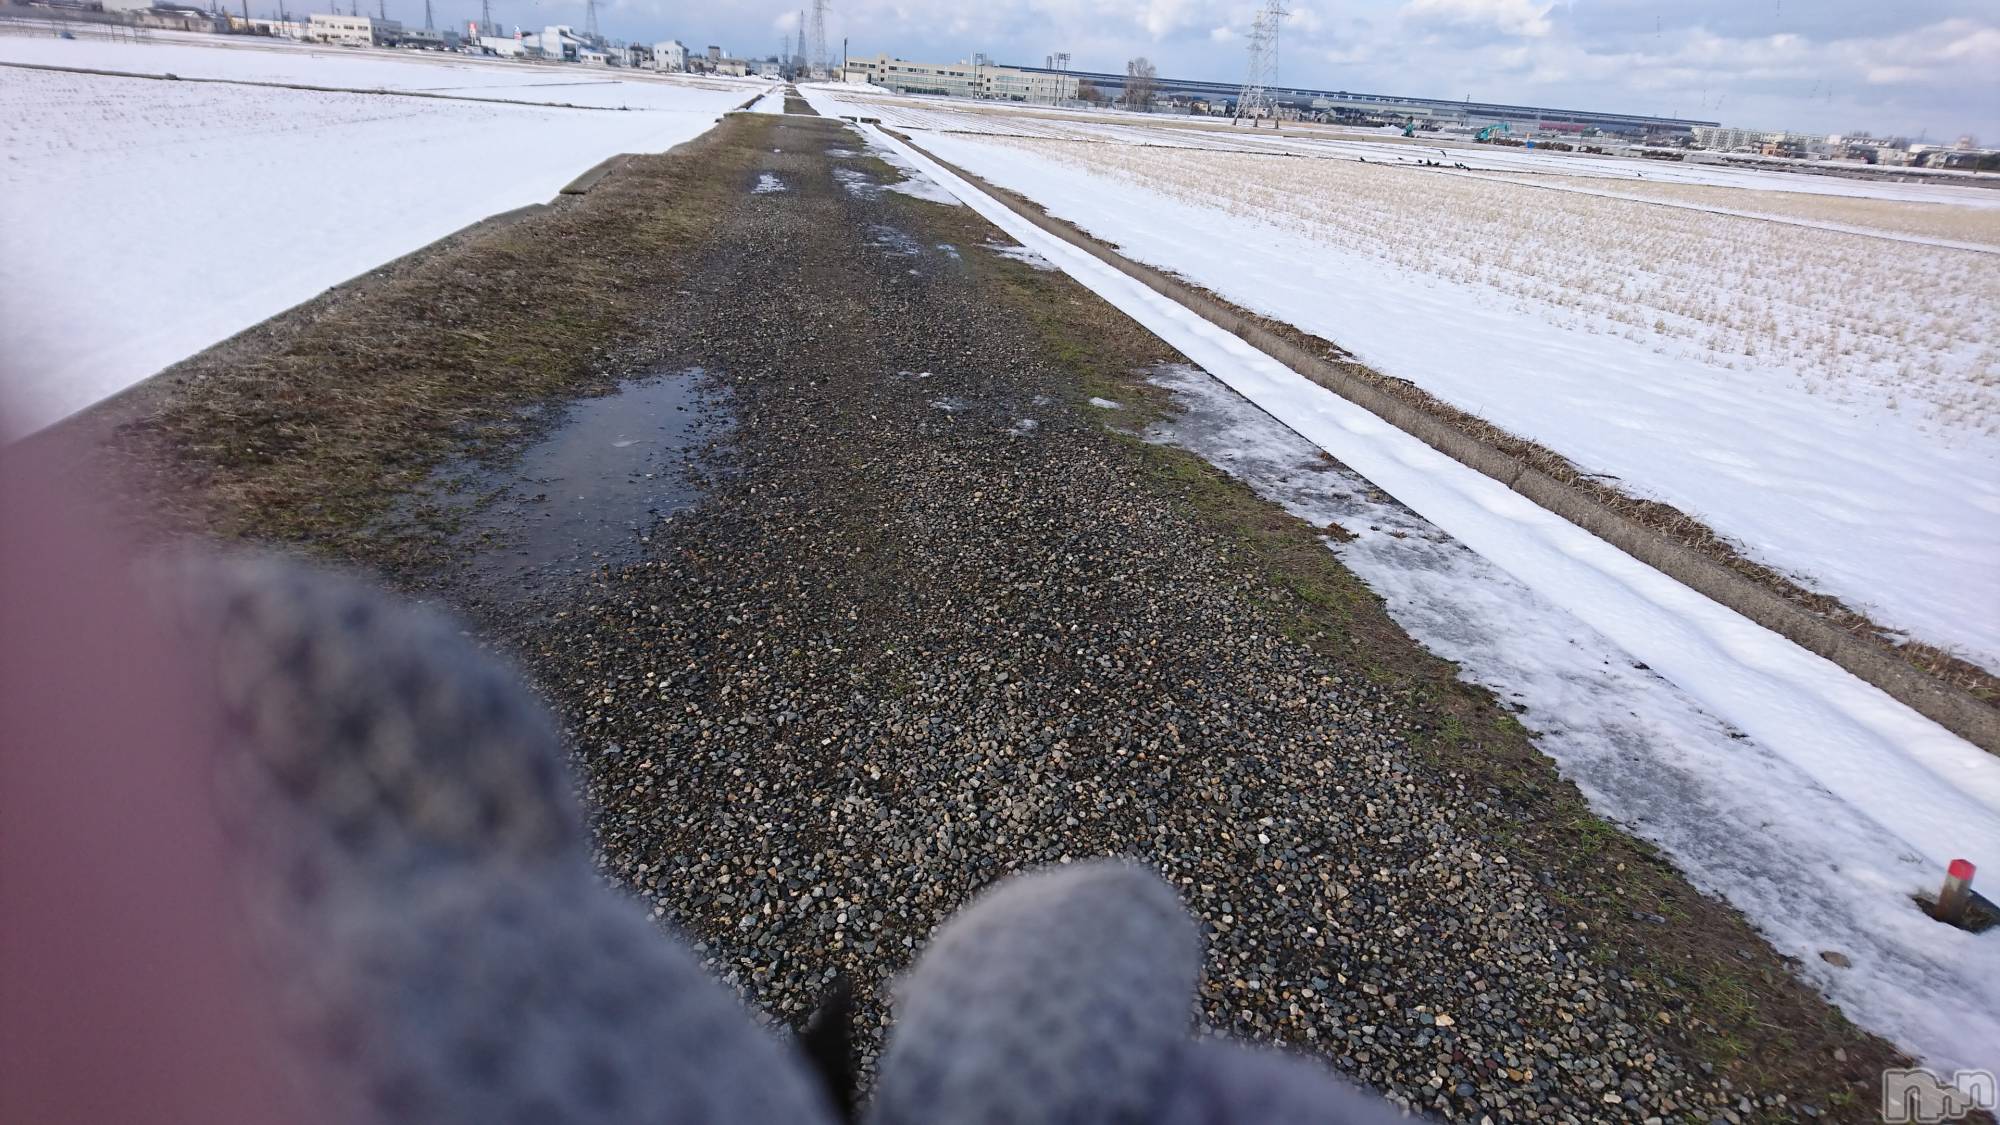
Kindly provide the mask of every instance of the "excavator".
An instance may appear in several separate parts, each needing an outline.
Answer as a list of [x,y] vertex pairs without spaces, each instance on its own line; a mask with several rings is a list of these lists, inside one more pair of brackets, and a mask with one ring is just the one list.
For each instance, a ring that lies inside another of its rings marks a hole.
[[1496,122],[1480,129],[1475,136],[1475,141],[1482,142],[1491,140],[1496,134],[1503,133],[1511,134],[1511,128],[1508,122]]

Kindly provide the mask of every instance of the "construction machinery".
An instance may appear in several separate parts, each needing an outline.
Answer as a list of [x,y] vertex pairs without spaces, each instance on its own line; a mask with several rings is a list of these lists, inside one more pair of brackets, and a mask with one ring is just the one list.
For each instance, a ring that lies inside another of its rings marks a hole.
[[1479,142],[1485,142],[1490,140],[1497,134],[1511,134],[1511,128],[1508,122],[1496,122],[1480,129],[1474,139]]

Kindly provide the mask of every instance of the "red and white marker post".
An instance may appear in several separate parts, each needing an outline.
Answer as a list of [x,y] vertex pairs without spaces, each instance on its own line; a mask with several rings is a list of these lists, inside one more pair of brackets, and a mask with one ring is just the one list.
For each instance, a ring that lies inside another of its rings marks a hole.
[[1956,859],[1951,862],[1933,915],[1939,920],[1956,925],[1963,921],[1970,896],[1971,883],[1976,869],[1969,860]]

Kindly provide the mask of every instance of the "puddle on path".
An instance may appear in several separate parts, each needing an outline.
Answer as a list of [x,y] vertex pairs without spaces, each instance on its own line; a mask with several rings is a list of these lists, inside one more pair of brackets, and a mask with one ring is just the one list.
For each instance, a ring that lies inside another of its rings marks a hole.
[[560,420],[506,468],[495,470],[461,463],[439,473],[439,493],[427,499],[460,512],[462,523],[455,540],[465,547],[472,578],[502,601],[527,596],[549,581],[638,558],[660,521],[695,505],[702,497],[703,462],[733,425],[725,403],[697,368],[628,382],[612,394],[569,403]]

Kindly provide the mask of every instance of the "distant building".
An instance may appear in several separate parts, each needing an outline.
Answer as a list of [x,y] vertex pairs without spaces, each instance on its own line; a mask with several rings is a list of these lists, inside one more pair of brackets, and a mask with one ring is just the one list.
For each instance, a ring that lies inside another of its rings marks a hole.
[[101,6],[103,10],[110,13],[143,11],[153,7],[153,0],[101,0]]
[[512,58],[524,57],[527,53],[527,42],[519,36],[493,36],[479,35],[472,42],[479,53]]
[[210,11],[167,3],[157,3],[152,6],[132,12],[133,21],[140,26],[154,29],[208,33],[225,33],[228,29],[227,21],[219,15]]
[[664,71],[686,71],[688,64],[688,47],[676,40],[670,40],[653,45],[653,64],[655,68]]
[[376,19],[372,17],[314,13],[309,16],[305,37],[312,41],[351,46],[380,46],[393,45],[401,40],[403,30],[400,21]]
[[1830,152],[1829,139],[1822,135],[1728,127],[1697,125],[1690,129],[1690,138],[1694,147],[1711,151],[1728,152],[1748,151],[1772,155],[1798,155]]
[[896,92],[988,98],[1020,102],[1054,103],[1076,98],[1077,80],[1058,73],[1038,72],[987,63],[963,62],[940,64],[915,62],[882,54],[873,58],[849,59],[842,71],[843,81],[878,85]]
[[605,51],[588,45],[581,45],[575,50],[574,61],[584,65],[602,67],[611,65],[610,55]]
[[712,68],[714,73],[721,75],[744,77],[750,73],[750,64],[744,59],[724,57],[713,61]]
[[753,67],[758,77],[777,79],[783,77],[783,65],[779,59],[775,57],[757,60]]
[[438,30],[405,28],[401,34],[401,45],[420,49],[456,51],[459,47],[460,37],[456,29],[446,29]]
[[526,36],[529,45],[539,49],[540,56],[551,60],[573,62],[580,61],[580,53],[589,47],[568,25],[546,26],[538,36]]

